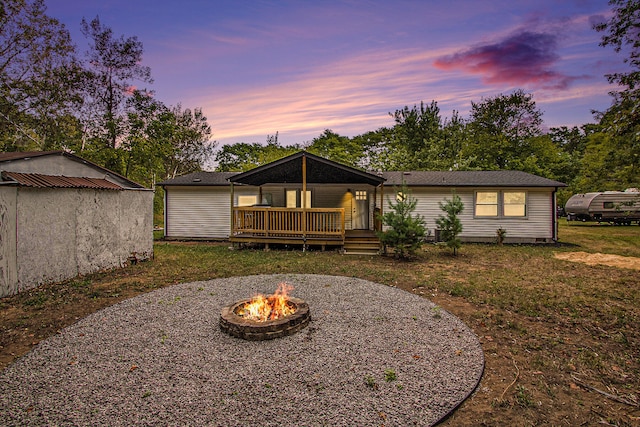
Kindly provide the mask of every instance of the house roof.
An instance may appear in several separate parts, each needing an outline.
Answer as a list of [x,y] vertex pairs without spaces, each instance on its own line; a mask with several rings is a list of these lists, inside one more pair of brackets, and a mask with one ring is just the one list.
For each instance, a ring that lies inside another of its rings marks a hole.
[[296,153],[281,159],[234,176],[229,180],[236,183],[258,186],[270,183],[301,183],[303,179],[303,159],[306,164],[306,182],[313,184],[362,183],[376,186],[386,181],[383,177],[369,173],[320,157],[304,151]]
[[402,186],[403,182],[408,186],[460,187],[567,187],[564,183],[524,172],[520,171],[504,170],[496,171],[422,171],[402,172],[398,171],[390,172],[383,172],[383,176],[387,179],[386,185]]
[[243,173],[235,172],[197,172],[161,182],[159,186],[227,186],[231,182],[258,186],[270,183],[302,183],[302,156],[306,157],[307,183],[318,184],[351,184],[364,183],[376,186],[382,183],[392,186],[400,186],[404,183],[409,186],[448,187],[567,187],[564,183],[524,172],[507,170],[491,171],[390,171],[377,174],[364,172],[303,151]]
[[28,160],[32,158],[51,156],[62,156],[69,159],[83,164],[99,171],[106,176],[109,176],[122,183],[128,188],[133,189],[144,189],[145,187],[117,173],[71,153],[60,150],[54,151],[42,151],[20,152],[0,152],[0,169],[2,169],[1,163],[6,163],[21,160]]
[[124,188],[114,183],[107,180],[98,178],[76,177],[71,177],[47,175],[34,173],[23,173],[3,171],[2,170],[0,184],[7,185],[14,185],[26,187],[41,188],[86,188],[95,189],[118,190],[124,190]]
[[229,178],[239,174],[239,172],[206,172],[202,171],[188,174],[171,179],[166,180],[159,183],[156,185],[163,186],[229,186]]

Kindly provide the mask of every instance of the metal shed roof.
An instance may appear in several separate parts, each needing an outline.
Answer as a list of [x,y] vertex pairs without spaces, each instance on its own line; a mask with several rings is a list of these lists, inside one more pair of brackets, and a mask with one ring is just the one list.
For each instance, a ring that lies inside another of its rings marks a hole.
[[2,184],[6,184],[37,188],[84,188],[95,189],[118,190],[124,190],[124,188],[107,180],[98,178],[78,177],[57,176],[32,173],[22,173],[3,171],[1,174],[2,180]]
[[[35,158],[60,156],[65,158],[85,165],[98,171],[106,176],[108,176],[121,183],[124,186],[121,188],[132,189],[145,189],[144,186],[129,179],[124,176],[103,167],[90,161],[75,155],[71,153],[60,150],[54,151],[42,151],[20,152],[0,152],[0,169],[3,169],[2,164],[11,164],[12,162],[29,160]],[[8,167],[5,169],[12,169]]]

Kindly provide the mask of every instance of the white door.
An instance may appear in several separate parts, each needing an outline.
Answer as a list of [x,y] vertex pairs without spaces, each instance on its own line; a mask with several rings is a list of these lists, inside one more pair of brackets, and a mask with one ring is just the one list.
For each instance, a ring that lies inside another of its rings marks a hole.
[[353,229],[369,229],[369,211],[368,192],[365,190],[355,190],[353,197],[353,206],[352,219],[353,223],[352,225]]

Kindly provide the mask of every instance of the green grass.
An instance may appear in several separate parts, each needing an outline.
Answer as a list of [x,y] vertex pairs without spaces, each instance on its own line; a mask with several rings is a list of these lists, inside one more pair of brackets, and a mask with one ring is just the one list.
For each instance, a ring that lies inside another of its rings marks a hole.
[[640,226],[636,225],[630,226],[614,226],[589,222],[568,222],[564,219],[560,219],[560,225],[559,236],[561,242],[579,246],[570,249],[575,250],[583,250],[587,252],[598,252],[626,256],[640,257]]

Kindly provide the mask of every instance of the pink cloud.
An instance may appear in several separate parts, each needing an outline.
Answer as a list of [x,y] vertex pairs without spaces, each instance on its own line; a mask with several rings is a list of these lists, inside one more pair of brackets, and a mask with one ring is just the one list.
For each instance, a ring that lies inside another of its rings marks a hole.
[[539,88],[552,89],[566,89],[572,81],[583,77],[568,76],[552,69],[558,59],[556,37],[550,34],[523,31],[511,35],[496,43],[480,45],[468,50],[439,58],[434,61],[434,67],[446,71],[458,69],[470,74],[480,74],[485,83],[494,84],[532,85]]

